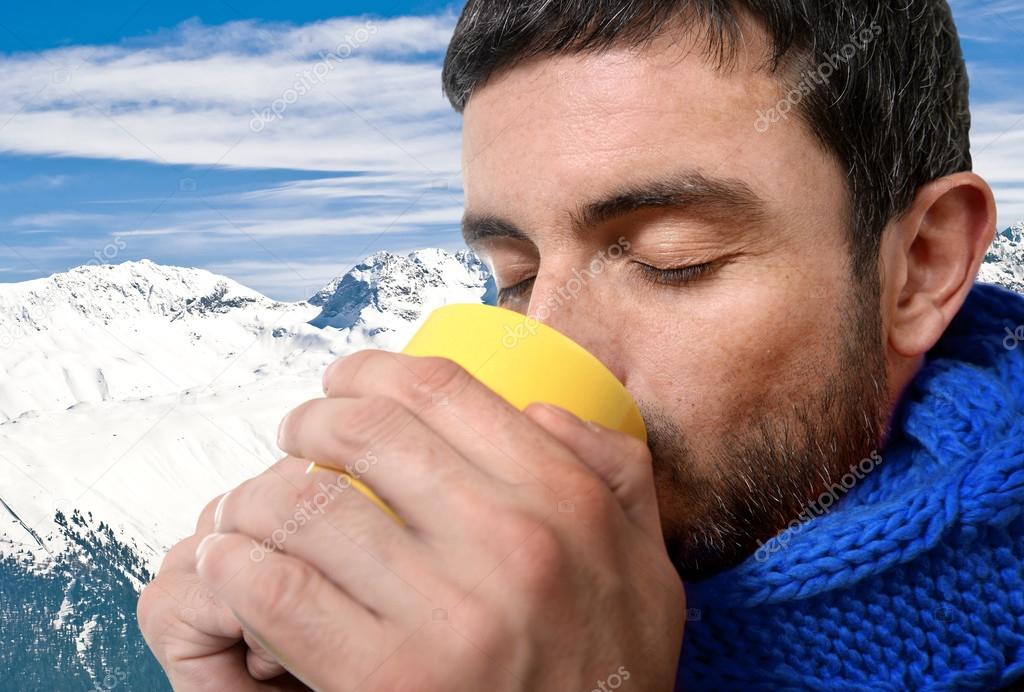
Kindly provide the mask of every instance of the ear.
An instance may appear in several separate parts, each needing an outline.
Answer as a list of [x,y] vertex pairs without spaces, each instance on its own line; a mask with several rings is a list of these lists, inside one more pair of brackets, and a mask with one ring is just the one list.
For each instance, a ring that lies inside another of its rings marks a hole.
[[887,338],[891,349],[905,358],[915,358],[927,352],[939,339],[960,308],[970,291],[986,252],[994,237],[996,220],[995,203],[991,189],[983,179],[971,172],[962,172],[938,179],[920,187],[911,206],[903,215],[890,223],[883,238],[882,267],[883,296],[886,296]]

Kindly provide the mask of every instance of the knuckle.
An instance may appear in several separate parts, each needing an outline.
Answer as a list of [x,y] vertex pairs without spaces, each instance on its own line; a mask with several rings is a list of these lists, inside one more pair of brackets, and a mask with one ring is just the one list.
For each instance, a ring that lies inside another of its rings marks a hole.
[[345,356],[332,361],[325,369],[322,376],[322,390],[327,396],[337,389],[337,385],[339,381],[338,372],[344,368]]
[[617,433],[619,444],[621,448],[620,453],[627,458],[645,462],[641,465],[648,469],[651,465],[651,451],[647,444],[634,436],[624,433]]
[[253,480],[249,479],[230,492],[221,497],[215,510],[216,515],[212,523],[212,530],[221,532],[241,526],[244,521],[244,512],[247,502],[247,498],[251,491]]
[[[301,527],[317,516],[328,511],[337,495],[346,489],[345,476],[338,474],[329,483],[322,477],[310,477],[302,480],[299,486],[293,490],[293,514],[288,518],[296,523],[296,529]],[[290,531],[290,527],[286,525],[281,528],[286,532]]]
[[380,559],[391,559],[392,551],[390,534],[383,533],[377,514],[381,509],[362,502],[360,493],[353,488],[348,477],[340,474],[330,481],[322,479],[312,479],[296,490],[296,508],[293,514],[270,538],[271,544],[283,546],[288,537],[320,522],[349,541],[370,551]]
[[[514,541],[516,537],[515,526],[504,520],[504,513],[496,507],[495,498],[483,489],[476,474],[464,467],[454,466],[438,476],[439,482],[443,487],[446,502],[452,509],[454,516],[459,518],[461,526],[489,533],[495,526],[512,534],[510,540]],[[491,521],[481,522],[480,517],[489,517]],[[483,545],[487,545],[491,542],[487,541]]]
[[254,595],[269,621],[292,621],[306,594],[312,593],[310,589],[313,575],[311,569],[296,561],[288,560],[277,560],[272,562],[266,562],[256,569],[253,576],[250,593]]
[[[408,467],[413,467],[417,472],[418,477],[425,479],[424,491],[431,492],[441,486],[447,493],[450,484],[455,485],[466,484],[466,468],[447,450],[440,449],[431,438],[424,439],[415,434],[403,434],[399,432],[387,445],[384,451],[389,459]],[[460,492],[466,488],[458,488]]]
[[[329,520],[332,526],[349,542],[363,553],[360,557],[372,555],[374,562],[369,569],[378,569],[394,560],[393,535],[381,532],[380,509],[364,503],[359,510],[343,512],[341,516],[336,515]],[[385,517],[384,521],[391,521]]]
[[345,442],[353,439],[366,440],[374,438],[384,431],[396,428],[403,422],[408,420],[409,412],[398,402],[390,398],[377,395],[361,399],[348,416],[346,425],[331,427],[338,442]]
[[213,549],[206,550],[202,558],[201,566],[205,578],[212,582],[219,582],[226,581],[233,576],[239,565],[239,555],[233,552],[225,546],[221,545]]
[[136,615],[140,631],[148,641],[158,628],[157,615],[160,612],[164,595],[157,590],[160,587],[151,582],[141,591],[136,608]]
[[496,651],[508,645],[507,627],[504,623],[501,610],[479,592],[475,591],[462,597],[450,614],[453,626],[466,635],[455,643],[464,647],[454,652],[456,658],[469,657],[477,660],[481,651]]
[[156,635],[165,632],[171,624],[184,620],[182,613],[186,606],[184,604],[194,602],[181,578],[157,577],[143,588],[136,605],[136,615],[139,628],[147,641],[153,641]]
[[166,553],[160,566],[159,575],[163,576],[172,571],[188,570],[193,572],[195,564],[195,550],[201,538],[207,534],[198,533],[177,543]]
[[324,373],[323,388],[328,395],[335,395],[344,390],[346,382],[354,382],[368,360],[378,355],[376,351],[367,349],[340,358],[334,361]]
[[278,446],[285,450],[294,447],[295,442],[301,435],[313,406],[319,400],[311,400],[303,403],[291,410],[282,421],[278,435]]
[[566,556],[565,549],[561,540],[555,531],[546,524],[541,524],[533,529],[527,537],[511,554],[508,559],[512,578],[529,596],[538,597],[550,595],[555,586],[560,583]]
[[409,384],[407,394],[419,403],[427,405],[438,403],[439,397],[442,401],[445,397],[454,395],[464,388],[471,378],[470,374],[460,365],[449,359],[437,357],[419,358],[413,369],[414,377],[406,380]]

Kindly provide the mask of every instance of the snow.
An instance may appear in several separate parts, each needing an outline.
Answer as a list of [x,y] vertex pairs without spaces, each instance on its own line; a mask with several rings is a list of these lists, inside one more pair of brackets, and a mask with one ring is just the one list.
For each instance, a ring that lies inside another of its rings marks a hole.
[[374,344],[381,348],[400,349],[409,335],[408,327],[419,323],[432,308],[450,302],[481,302],[486,271],[480,261],[465,251],[453,254],[438,249],[427,249],[402,257],[385,251],[375,254],[357,266],[345,276],[311,298],[309,302],[322,306],[322,311],[311,323],[316,326],[351,329],[349,343],[353,348],[362,348]]
[[[265,469],[282,455],[274,443],[279,420],[295,405],[320,395],[321,373],[333,359],[363,348],[400,348],[427,313],[445,302],[480,302],[487,290],[487,274],[474,256],[429,249],[403,257],[386,253],[375,255],[305,303],[279,303],[226,278],[200,270],[162,266],[148,261],[82,267],[44,279],[0,286],[0,493],[10,510],[0,507],[0,553],[16,549],[57,553],[65,547],[54,521],[55,512],[88,511],[140,546],[152,568],[168,547],[193,531],[195,519],[206,501]],[[40,549],[31,532],[41,535],[45,547]]]
[[76,648],[79,654],[85,654],[89,648],[92,638],[92,634],[96,627],[98,619],[96,616],[87,621],[85,625],[76,640]]
[[984,263],[979,272],[979,281],[997,284],[1020,293],[1024,293],[1024,221],[1015,226],[1007,229],[997,235],[985,258]]
[[52,628],[55,630],[60,630],[64,625],[66,620],[73,612],[73,604],[67,595],[65,595],[58,612],[52,623]]
[[[229,280],[203,271],[161,266],[146,261],[115,266],[86,266],[42,280],[0,286],[0,422],[12,420],[28,412],[66,409],[79,403],[136,399],[175,392],[207,384],[220,374],[239,383],[250,379],[243,373],[293,350],[293,345],[274,339],[270,328],[283,323],[303,323],[315,314],[315,308],[305,304],[292,305],[274,302]],[[316,336],[319,331],[305,324],[305,333]]]

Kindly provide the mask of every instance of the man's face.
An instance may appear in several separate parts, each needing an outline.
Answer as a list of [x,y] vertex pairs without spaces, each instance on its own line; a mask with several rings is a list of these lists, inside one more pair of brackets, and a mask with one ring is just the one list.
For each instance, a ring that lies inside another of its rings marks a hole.
[[788,120],[757,129],[758,113],[776,105],[784,92],[777,77],[755,69],[761,53],[742,55],[732,71],[719,71],[678,35],[664,37],[643,50],[620,49],[534,60],[501,73],[473,95],[465,111],[463,155],[467,240],[494,270],[503,306],[534,316],[572,337],[602,360],[640,402],[650,433],[665,538],[678,565],[685,576],[702,576],[736,563],[789,521],[879,443],[886,390],[876,296],[852,277],[845,235],[849,198],[841,168],[792,111]]

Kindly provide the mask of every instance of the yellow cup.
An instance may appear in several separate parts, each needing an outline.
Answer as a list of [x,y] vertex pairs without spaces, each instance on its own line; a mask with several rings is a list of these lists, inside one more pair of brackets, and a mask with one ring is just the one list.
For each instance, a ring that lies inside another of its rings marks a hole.
[[[533,319],[509,310],[480,304],[449,304],[432,312],[403,350],[406,355],[443,357],[458,363],[474,377],[521,411],[534,401],[557,405],[584,419],[647,441],[646,428],[635,401],[614,375],[594,356],[563,334]],[[351,481],[351,486],[366,497],[401,525],[402,521],[365,483],[342,471]],[[307,472],[325,468],[313,462]]]
[[566,336],[552,328],[517,312],[481,304],[450,304],[434,310],[402,351],[408,355],[445,357],[459,364],[477,379],[520,410],[535,401],[557,405],[584,419],[630,434],[646,442],[646,429],[636,403],[622,384],[598,359]]

